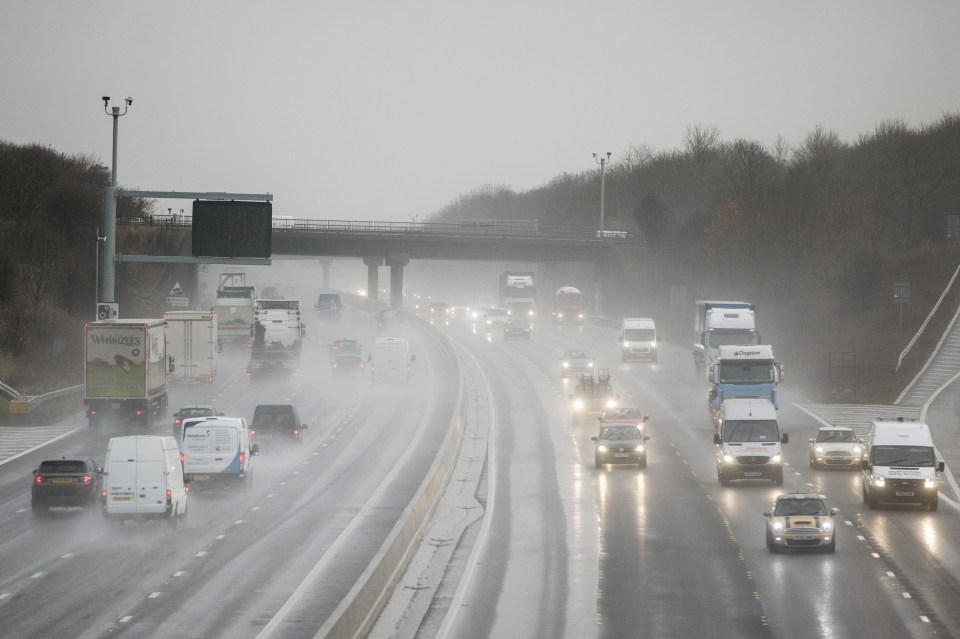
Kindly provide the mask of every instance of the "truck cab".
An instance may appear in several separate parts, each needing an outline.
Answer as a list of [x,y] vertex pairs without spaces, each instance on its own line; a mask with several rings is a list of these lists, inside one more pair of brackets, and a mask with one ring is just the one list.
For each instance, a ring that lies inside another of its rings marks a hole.
[[708,398],[709,409],[715,421],[721,405],[726,399],[741,398],[760,398],[770,400],[775,408],[779,409],[777,386],[783,379],[783,366],[774,361],[772,346],[768,345],[746,346],[721,345],[718,350],[718,357],[708,370],[708,380],[712,385]]

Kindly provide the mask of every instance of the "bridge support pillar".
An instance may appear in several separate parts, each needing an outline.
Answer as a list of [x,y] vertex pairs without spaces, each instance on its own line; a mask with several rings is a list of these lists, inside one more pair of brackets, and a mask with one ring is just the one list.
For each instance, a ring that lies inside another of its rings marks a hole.
[[322,268],[322,289],[330,289],[330,270],[333,260],[328,258],[319,260],[319,262]]
[[367,280],[367,299],[369,305],[375,305],[378,301],[378,269],[384,262],[384,258],[374,256],[372,257],[364,257],[363,260],[368,269]]
[[393,254],[387,257],[387,264],[389,264],[391,270],[390,281],[390,306],[393,308],[403,308],[403,267],[409,263],[409,256],[402,254]]

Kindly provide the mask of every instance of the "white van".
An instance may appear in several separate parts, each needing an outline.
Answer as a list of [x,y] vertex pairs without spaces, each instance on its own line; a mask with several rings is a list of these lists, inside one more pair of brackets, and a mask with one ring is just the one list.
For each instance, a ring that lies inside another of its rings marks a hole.
[[102,482],[101,497],[102,513],[106,518],[115,520],[130,519],[167,518],[173,523],[187,512],[187,497],[180,460],[180,452],[175,439],[169,436],[129,436],[111,438],[108,443]]
[[649,318],[623,318],[619,338],[621,349],[621,361],[639,360],[658,361],[658,341],[654,319]]
[[783,458],[781,445],[789,442],[787,433],[781,435],[778,426],[776,409],[769,400],[757,398],[733,398],[722,402],[718,415],[718,431],[714,436],[716,451],[717,477],[722,485],[728,485],[729,481],[740,479],[770,479],[777,485],[783,485]]
[[406,381],[410,378],[412,364],[416,361],[415,355],[411,355],[408,340],[404,338],[386,337],[388,338],[377,338],[374,344],[373,351],[368,357],[371,367],[371,375],[374,380],[399,380]]
[[184,479],[195,487],[213,484],[223,484],[242,485],[245,489],[252,477],[252,457],[259,454],[259,444],[251,444],[251,435],[245,418],[223,417],[209,417],[191,418],[184,420],[181,445]]
[[944,471],[944,462],[936,460],[936,454],[929,427],[915,419],[879,419],[872,422],[870,437],[867,441],[867,449],[861,464],[863,469],[862,494],[863,501],[873,510],[883,502],[905,503],[920,503],[935,512],[938,508],[937,473]]

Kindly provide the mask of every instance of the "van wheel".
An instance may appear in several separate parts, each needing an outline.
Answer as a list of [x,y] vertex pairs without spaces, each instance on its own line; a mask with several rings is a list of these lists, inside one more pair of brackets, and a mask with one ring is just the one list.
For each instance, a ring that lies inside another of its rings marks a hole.
[[778,486],[782,486],[784,482],[784,479],[782,471],[781,472],[774,476],[774,484]]
[[872,510],[878,509],[878,501],[874,495],[870,493],[867,500],[868,507]]
[[930,512],[934,512],[938,511],[938,495],[935,495],[928,505]]
[[719,483],[723,486],[728,486],[730,480],[718,469],[717,475]]

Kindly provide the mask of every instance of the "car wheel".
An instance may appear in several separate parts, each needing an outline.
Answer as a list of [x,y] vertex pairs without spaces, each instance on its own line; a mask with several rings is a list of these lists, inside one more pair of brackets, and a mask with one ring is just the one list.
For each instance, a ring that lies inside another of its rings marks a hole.
[[639,460],[638,464],[638,468],[641,469],[645,469],[647,466],[647,460],[646,456],[644,456]]
[[772,547],[772,537],[771,532],[768,527],[765,534],[765,545],[768,550]]
[[831,540],[830,544],[826,547],[826,552],[829,553],[835,553],[836,549],[836,537],[834,536]]
[[811,457],[809,461],[809,465],[811,469],[817,469],[817,464],[815,460],[815,458]]
[[867,505],[868,501],[868,495],[866,487],[863,483],[862,485],[862,503]]
[[601,460],[599,457],[595,456],[595,463],[594,461],[595,468],[602,468],[603,465]]

